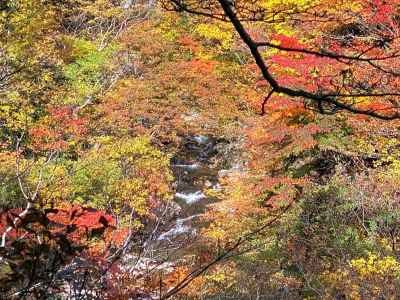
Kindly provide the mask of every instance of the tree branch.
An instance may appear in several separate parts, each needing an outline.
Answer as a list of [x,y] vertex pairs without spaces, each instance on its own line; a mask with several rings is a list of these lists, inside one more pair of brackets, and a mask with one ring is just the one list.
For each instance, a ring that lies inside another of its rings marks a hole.
[[238,34],[249,49],[264,78],[270,85],[275,92],[294,97],[300,97],[316,101],[330,104],[342,109],[356,114],[360,114],[369,116],[384,120],[392,120],[400,118],[400,112],[395,112],[389,115],[380,114],[373,110],[367,110],[359,109],[350,104],[346,104],[337,100],[339,97],[367,97],[396,96],[400,96],[400,93],[392,92],[394,93],[382,93],[370,94],[368,93],[344,95],[338,94],[316,94],[303,90],[296,90],[280,85],[270,72],[268,67],[258,49],[260,45],[253,41],[253,40],[247,32],[233,10],[228,0],[218,0],[225,13],[230,20]]

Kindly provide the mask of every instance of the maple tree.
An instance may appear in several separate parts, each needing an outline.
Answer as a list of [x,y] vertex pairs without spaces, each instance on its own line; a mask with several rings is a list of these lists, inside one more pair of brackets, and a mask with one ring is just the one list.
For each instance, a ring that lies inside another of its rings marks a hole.
[[[398,119],[397,93],[395,88],[397,84],[397,72],[392,63],[397,57],[398,24],[393,19],[397,3],[387,4],[383,1],[363,2],[352,1],[353,9],[339,11],[348,14],[340,18],[347,21],[341,28],[335,28],[339,22],[339,16],[324,7],[323,1],[314,4],[298,2],[266,3],[262,1],[202,1],[198,2],[184,1],[166,1],[165,8],[208,16],[230,21],[240,37],[249,49],[265,81],[270,86],[270,90],[263,103],[263,114],[265,104],[273,94],[284,94],[291,97],[300,97],[311,100],[321,113],[332,112],[343,109],[354,113],[370,115],[382,119]],[[306,24],[293,31],[291,36],[279,33],[274,26],[263,26],[264,31],[261,36],[253,36],[245,29],[241,19],[254,22],[277,23],[285,22],[290,29],[292,19]],[[287,74],[280,77],[274,69],[276,65]],[[283,51],[283,54],[268,55],[269,49]],[[324,33],[330,29],[339,32],[330,36]],[[299,40],[296,36],[307,36],[305,43]],[[350,32],[346,41],[346,26]],[[267,52],[268,61],[264,58],[263,52]],[[350,12],[356,13],[356,17],[351,17]],[[371,78],[366,78],[370,73],[375,75]],[[301,30],[308,30],[307,35]],[[267,64],[269,59],[273,65]],[[374,18],[368,18],[372,13]],[[361,100],[367,97],[371,100]],[[292,77],[301,77],[299,80]],[[222,9],[224,13],[217,11]],[[308,16],[314,14],[314,18]],[[313,27],[313,31],[308,31]]]

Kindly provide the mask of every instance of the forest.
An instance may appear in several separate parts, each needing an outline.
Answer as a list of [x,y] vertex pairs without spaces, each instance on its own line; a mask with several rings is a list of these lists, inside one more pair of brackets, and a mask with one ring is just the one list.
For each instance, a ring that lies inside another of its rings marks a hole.
[[400,299],[400,0],[0,0],[0,299],[31,299],[246,300],[312,299],[362,300],[366,299],[391,300]]

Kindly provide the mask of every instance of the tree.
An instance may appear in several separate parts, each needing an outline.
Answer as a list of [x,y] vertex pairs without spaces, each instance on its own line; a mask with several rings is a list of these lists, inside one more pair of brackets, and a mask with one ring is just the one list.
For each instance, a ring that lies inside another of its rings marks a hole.
[[[117,1],[17,1],[3,1],[0,5],[0,149],[1,153],[0,214],[1,252],[0,256],[1,298],[26,297],[46,298],[55,294],[80,292],[90,289],[97,293],[107,271],[127,248],[132,247],[133,239],[142,234],[144,224],[155,218],[155,211],[168,203],[170,182],[169,157],[156,149],[148,136],[137,135],[118,140],[121,148],[115,149],[109,143],[114,139],[91,129],[96,117],[91,114],[91,108],[120,77],[126,76],[125,63],[112,58],[120,49],[116,39],[130,23],[146,19],[153,2],[128,3],[124,6]],[[85,272],[86,265],[79,265],[83,261],[90,262],[90,272]]]
[[[398,95],[396,88],[398,84],[398,71],[395,63],[398,56],[398,24],[395,18],[397,1],[388,4],[383,1],[373,1],[369,2],[353,1],[347,8],[341,1],[337,1],[335,10],[330,10],[323,1],[317,1],[314,5],[307,1],[278,1],[271,3],[267,1],[230,1],[226,0],[214,1],[162,1],[166,10],[185,11],[192,14],[202,15],[224,21],[229,21],[248,48],[270,90],[264,99],[261,112],[265,113],[264,105],[275,94],[282,94],[292,97],[310,100],[311,104],[305,101],[305,105],[315,108],[321,113],[333,113],[342,110],[388,120],[399,119]],[[244,22],[259,24],[264,31],[258,35],[249,33],[244,26]],[[284,23],[293,31],[292,37],[278,32],[277,25]],[[275,50],[279,54],[270,55],[271,50]],[[293,73],[284,76],[280,73]],[[294,79],[293,74],[301,79]]]

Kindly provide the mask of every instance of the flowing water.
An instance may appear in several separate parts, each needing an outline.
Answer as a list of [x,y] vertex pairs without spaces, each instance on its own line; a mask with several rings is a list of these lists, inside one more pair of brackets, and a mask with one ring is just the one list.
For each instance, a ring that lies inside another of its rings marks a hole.
[[207,195],[207,190],[214,190],[219,191],[223,188],[219,185],[219,178],[225,176],[238,167],[233,164],[231,155],[237,145],[230,143],[225,139],[202,135],[184,136],[181,147],[171,161],[171,167],[176,180],[174,184],[175,190],[174,200],[170,209],[174,213],[161,214],[160,223],[150,227],[147,240],[139,255],[126,255],[122,263],[130,273],[139,275],[154,272],[168,272],[184,257],[184,253],[194,253],[190,249],[197,238],[199,230],[206,225],[202,217],[206,210],[208,205],[218,200]]
[[181,235],[194,234],[196,230],[193,226],[193,222],[204,213],[208,204],[215,202],[214,198],[207,196],[206,189],[220,189],[218,182],[218,168],[213,160],[218,153],[216,145],[221,142],[213,137],[202,135],[191,136],[185,137],[181,150],[177,154],[172,160],[171,164],[176,180],[175,184],[176,188],[175,201],[181,208],[179,217],[173,226],[166,232],[160,235],[159,239],[169,239]]

